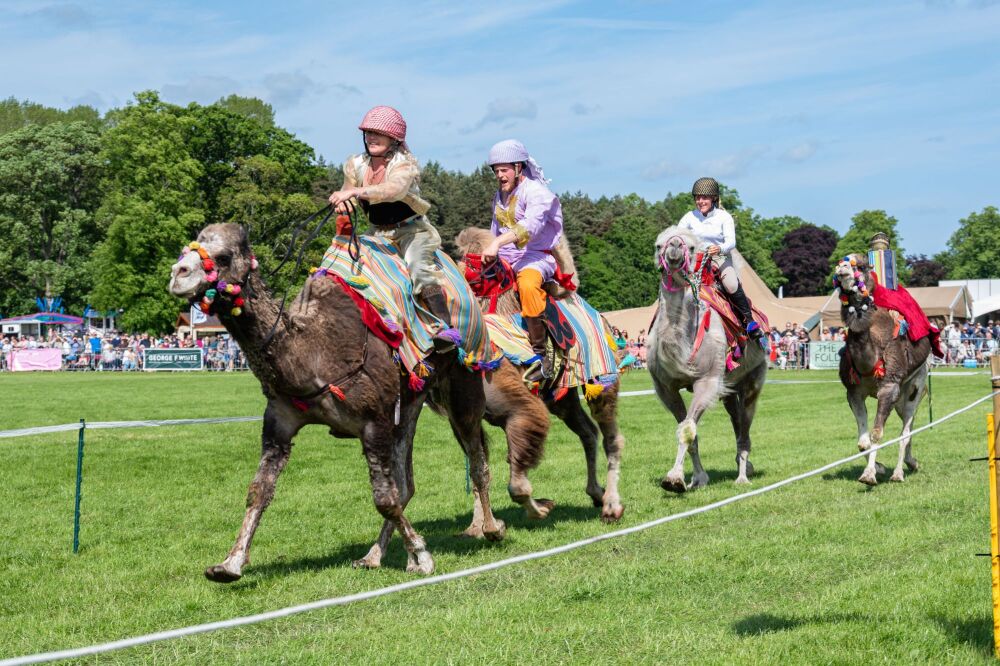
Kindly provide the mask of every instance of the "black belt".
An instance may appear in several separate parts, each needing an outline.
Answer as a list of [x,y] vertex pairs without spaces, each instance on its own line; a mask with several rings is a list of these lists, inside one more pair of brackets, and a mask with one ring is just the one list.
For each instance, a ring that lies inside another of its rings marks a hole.
[[413,222],[421,216],[419,214],[415,214],[405,219],[395,223],[383,224],[373,223],[373,226],[380,231],[386,231],[398,229],[408,225]]

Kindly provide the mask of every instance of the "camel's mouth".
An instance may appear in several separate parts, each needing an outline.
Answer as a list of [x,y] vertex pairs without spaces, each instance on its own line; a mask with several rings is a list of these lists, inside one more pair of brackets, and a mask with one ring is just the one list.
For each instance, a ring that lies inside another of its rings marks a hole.
[[190,300],[196,300],[200,298],[200,291],[206,288],[205,275],[201,265],[200,258],[197,253],[189,253],[181,256],[171,268],[171,277],[168,290],[172,295]]

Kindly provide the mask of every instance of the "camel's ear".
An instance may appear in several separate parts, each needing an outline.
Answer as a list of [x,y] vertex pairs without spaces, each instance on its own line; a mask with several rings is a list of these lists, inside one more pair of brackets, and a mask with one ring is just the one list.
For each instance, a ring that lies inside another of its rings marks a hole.
[[241,251],[245,254],[249,254],[251,250],[249,241],[248,232],[246,226],[241,224],[239,227],[238,243]]

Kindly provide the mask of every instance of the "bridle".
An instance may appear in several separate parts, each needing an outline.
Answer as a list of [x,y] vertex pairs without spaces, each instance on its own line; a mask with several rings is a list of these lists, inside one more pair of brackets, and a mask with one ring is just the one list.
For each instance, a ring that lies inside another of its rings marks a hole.
[[[662,250],[658,254],[658,261],[661,271],[661,285],[667,292],[674,293],[681,290],[683,286],[674,286],[674,275],[678,276],[691,288],[693,295],[697,300],[700,287],[701,264],[692,272],[691,267],[691,254],[687,243],[681,235],[676,234],[666,239]],[[664,256],[669,244],[675,239],[680,239],[684,249],[684,255],[682,263],[675,268],[671,268]]]

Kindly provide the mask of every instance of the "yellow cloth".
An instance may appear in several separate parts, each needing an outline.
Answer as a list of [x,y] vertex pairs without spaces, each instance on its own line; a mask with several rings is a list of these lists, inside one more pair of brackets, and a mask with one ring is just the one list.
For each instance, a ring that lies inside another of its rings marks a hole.
[[543,279],[542,274],[534,269],[525,269],[517,273],[517,281],[521,305],[521,315],[527,317],[538,317],[544,313],[546,304],[546,292],[542,289]]

